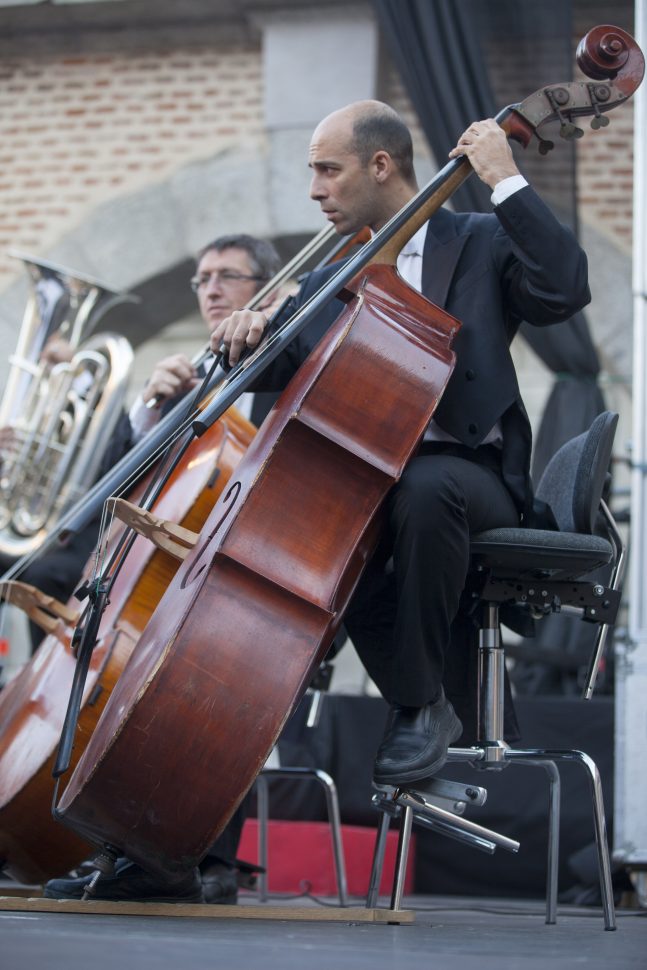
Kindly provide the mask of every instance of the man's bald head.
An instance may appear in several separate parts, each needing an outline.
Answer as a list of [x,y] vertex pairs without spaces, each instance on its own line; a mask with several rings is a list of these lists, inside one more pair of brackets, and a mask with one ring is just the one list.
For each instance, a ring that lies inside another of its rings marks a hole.
[[415,188],[416,180],[413,165],[413,149],[410,131],[395,110],[385,103],[373,99],[355,102],[328,115],[317,127],[316,133],[324,133],[334,129],[338,134],[346,133],[348,151],[358,156],[361,163],[366,166],[377,151],[385,151],[390,155],[404,181]]

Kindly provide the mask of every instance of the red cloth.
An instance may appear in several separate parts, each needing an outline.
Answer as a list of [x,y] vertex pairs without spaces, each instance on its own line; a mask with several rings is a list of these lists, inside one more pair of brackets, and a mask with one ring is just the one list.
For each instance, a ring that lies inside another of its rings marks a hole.
[[[337,890],[330,826],[325,822],[270,820],[268,824],[268,892],[296,894],[306,892],[322,896],[336,896]],[[366,827],[341,825],[349,896],[367,896],[377,829]],[[380,895],[391,896],[398,835],[396,826],[388,833]],[[254,818],[246,820],[237,854],[239,858],[252,862],[258,862],[258,822]],[[408,894],[414,892],[415,833],[411,840],[404,891]]]

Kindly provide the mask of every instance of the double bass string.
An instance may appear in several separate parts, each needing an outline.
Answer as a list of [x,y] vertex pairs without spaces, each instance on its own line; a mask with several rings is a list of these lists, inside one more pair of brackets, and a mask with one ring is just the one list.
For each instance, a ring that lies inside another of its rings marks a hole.
[[[104,502],[100,537],[95,558],[94,575],[82,588],[84,598],[88,597],[89,603],[75,631],[73,645],[76,650],[76,665],[52,774],[56,781],[52,805],[53,812],[57,803],[59,779],[69,768],[85,685],[93,651],[97,641],[101,619],[109,598],[111,588],[136,538],[136,532],[131,528],[125,527],[106,569],[100,569],[101,550],[105,540],[104,555],[107,554],[108,536],[114,520],[114,496]],[[193,434],[186,437],[182,446],[172,456],[172,446],[165,447],[163,460],[164,472],[157,474],[146,490],[144,499],[152,505],[162,491],[168,479],[194,438]],[[217,354],[209,374],[204,379],[203,385],[207,385],[220,362],[222,354]],[[201,386],[192,397],[188,409],[189,416],[194,413],[198,396],[204,392]]]
[[[171,440],[161,447],[161,464],[157,474],[147,487],[140,501],[140,508],[149,510],[154,504],[194,438],[195,432],[190,435],[186,434],[199,411],[199,403],[203,398],[217,368],[221,363],[223,353],[218,353],[214,358],[212,365],[202,382],[191,396],[185,417],[181,425],[182,431],[172,436]],[[130,486],[125,484],[104,502],[98,542],[95,552],[94,567],[91,583],[107,582],[109,576],[108,588],[109,592],[136,537],[135,531],[131,528],[126,527],[107,565],[106,560],[110,534],[114,521],[116,500],[129,490]],[[155,463],[152,458],[145,463],[145,471]],[[131,478],[139,479],[144,471],[138,470]],[[184,434],[185,439],[181,446],[172,451]]]

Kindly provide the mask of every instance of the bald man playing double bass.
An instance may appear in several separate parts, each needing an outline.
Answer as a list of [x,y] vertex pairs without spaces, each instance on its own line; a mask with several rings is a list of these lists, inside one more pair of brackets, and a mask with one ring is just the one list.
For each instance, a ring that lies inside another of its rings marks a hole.
[[[377,552],[365,570],[343,621],[365,667],[392,708],[373,770],[377,785],[407,784],[434,775],[445,763],[448,746],[464,734],[456,708],[468,710],[469,679],[473,655],[470,621],[458,610],[468,568],[470,535],[486,529],[532,523],[532,494],[529,474],[531,434],[509,348],[522,319],[539,326],[564,321],[590,301],[586,257],[571,232],[561,225],[518,171],[504,132],[492,119],[471,124],[449,156],[466,156],[479,177],[492,189],[492,214],[456,214],[441,208],[406,244],[397,261],[398,272],[410,285],[463,322],[453,346],[457,356],[455,369],[417,453],[387,498],[387,524]],[[366,225],[376,232],[417,193],[410,133],[395,111],[380,102],[362,101],[328,115],[315,130],[310,144],[311,196],[340,234],[352,234]],[[282,389],[344,307],[337,299],[281,354],[260,379],[257,389]],[[245,347],[255,347],[268,333],[268,320],[262,312],[236,311],[212,331],[211,349],[227,348],[230,364],[236,363]],[[303,305],[339,267],[330,267],[307,276],[286,315]],[[506,727],[509,740],[519,735],[513,713],[509,708]],[[392,557],[392,571],[383,566]]]
[[[413,286],[463,322],[454,344],[457,365],[419,450],[386,500],[387,524],[378,550],[367,566],[343,620],[367,670],[391,706],[391,716],[375,762],[374,779],[377,784],[409,783],[435,774],[444,764],[448,745],[460,737],[463,725],[454,708],[466,694],[470,651],[459,606],[468,564],[469,535],[476,531],[528,521],[532,504],[529,471],[531,435],[508,347],[522,319],[539,326],[565,320],[589,301],[586,258],[571,233],[560,225],[517,170],[504,134],[494,121],[471,124],[449,156],[467,155],[478,176],[493,189],[494,214],[454,214],[442,208],[406,245],[398,260],[398,271]],[[309,156],[312,179],[310,194],[340,234],[350,234],[367,225],[377,231],[417,193],[410,133],[396,113],[383,103],[368,101],[350,105],[325,118],[313,133]],[[343,308],[341,301],[333,301],[268,368],[255,390],[279,390],[287,383]],[[236,363],[244,347],[256,346],[269,330],[265,313],[235,311],[212,329],[211,349],[227,348],[230,363]],[[152,873],[143,893],[146,874],[129,863],[96,898],[150,898]],[[303,304],[338,269],[334,265],[307,276],[284,316]],[[43,894],[56,898],[79,894],[81,880],[53,880]],[[271,318],[272,329],[285,317]],[[392,571],[383,566],[392,557]]]

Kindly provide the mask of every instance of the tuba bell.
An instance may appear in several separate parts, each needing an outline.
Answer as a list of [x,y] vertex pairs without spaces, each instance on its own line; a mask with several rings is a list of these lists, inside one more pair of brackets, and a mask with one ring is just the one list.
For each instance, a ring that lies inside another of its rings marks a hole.
[[[0,454],[0,557],[5,564],[35,552],[62,514],[85,493],[96,477],[127,392],[133,354],[129,341],[117,334],[95,332],[100,319],[115,305],[136,300],[132,295],[112,291],[98,281],[43,260],[14,252],[10,253],[23,261],[31,282],[31,292],[23,318],[15,353],[9,358],[10,370],[0,406],[0,427],[4,446]],[[51,365],[40,360],[47,340],[54,334],[65,339],[73,351],[72,360]]]

